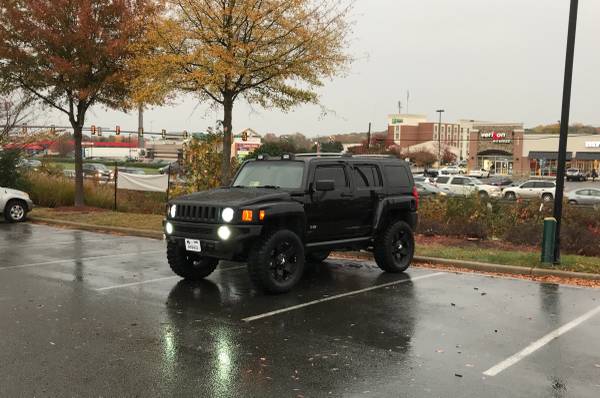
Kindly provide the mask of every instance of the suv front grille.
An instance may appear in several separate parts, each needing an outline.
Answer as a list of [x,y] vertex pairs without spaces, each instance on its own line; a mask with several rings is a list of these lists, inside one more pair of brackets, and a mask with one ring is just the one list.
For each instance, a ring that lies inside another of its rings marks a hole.
[[175,220],[212,223],[217,223],[220,221],[221,217],[220,218],[221,209],[216,207],[210,206],[182,205],[178,204],[177,207]]

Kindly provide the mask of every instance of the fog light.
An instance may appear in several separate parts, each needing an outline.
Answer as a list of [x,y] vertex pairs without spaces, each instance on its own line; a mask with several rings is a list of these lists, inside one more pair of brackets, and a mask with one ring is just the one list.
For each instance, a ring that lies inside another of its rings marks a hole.
[[174,228],[172,224],[168,222],[165,225],[165,230],[168,235],[170,235],[174,232]]
[[233,220],[234,216],[234,210],[231,208],[225,208],[222,212],[222,217],[223,221],[227,222],[231,222]]
[[220,239],[223,240],[227,240],[229,239],[231,235],[231,231],[229,227],[225,226],[222,226],[218,228],[217,233]]
[[176,211],[177,207],[176,205],[172,205],[170,209],[170,214],[171,218],[175,218],[176,216]]

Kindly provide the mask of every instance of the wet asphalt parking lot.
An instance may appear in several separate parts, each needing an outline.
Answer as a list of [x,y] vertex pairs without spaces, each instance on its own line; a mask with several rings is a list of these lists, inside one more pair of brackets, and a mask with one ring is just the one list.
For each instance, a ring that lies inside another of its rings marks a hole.
[[414,267],[403,275],[382,274],[372,263],[332,260],[308,273],[292,294],[268,297],[254,290],[242,264],[225,263],[203,283],[187,283],[172,275],[165,260],[164,242],[134,237],[124,237],[26,224],[0,224],[0,397],[84,396],[125,397],[135,396],[270,397],[376,396],[381,397],[600,397],[600,291],[470,274],[448,273]]

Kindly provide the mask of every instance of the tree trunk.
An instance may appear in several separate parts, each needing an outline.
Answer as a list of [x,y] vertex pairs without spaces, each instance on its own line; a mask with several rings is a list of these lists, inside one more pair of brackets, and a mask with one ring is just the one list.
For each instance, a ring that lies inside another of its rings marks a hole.
[[82,126],[78,125],[73,126],[74,130],[74,138],[75,146],[74,144],[75,160],[75,194],[74,203],[75,207],[79,207],[84,206],[83,174],[82,165]]
[[229,185],[230,176],[231,158],[232,134],[232,115],[234,99],[233,100],[233,95],[225,94],[223,103],[224,109],[223,132],[224,133],[223,140],[223,154],[221,176],[221,182],[223,186]]

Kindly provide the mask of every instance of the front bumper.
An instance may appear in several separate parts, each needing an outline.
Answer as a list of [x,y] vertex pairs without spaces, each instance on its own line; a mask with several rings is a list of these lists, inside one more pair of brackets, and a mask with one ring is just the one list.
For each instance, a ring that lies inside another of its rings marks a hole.
[[[216,224],[187,222],[172,220],[163,220],[163,228],[167,221],[173,225],[173,233],[165,235],[167,241],[176,243],[183,246],[185,245],[185,239],[196,239],[201,241],[202,254],[207,256],[225,260],[244,259],[249,245],[262,233],[263,225],[244,225]],[[220,239],[217,234],[218,228],[225,225],[230,228],[231,232],[230,238],[226,240]]]

